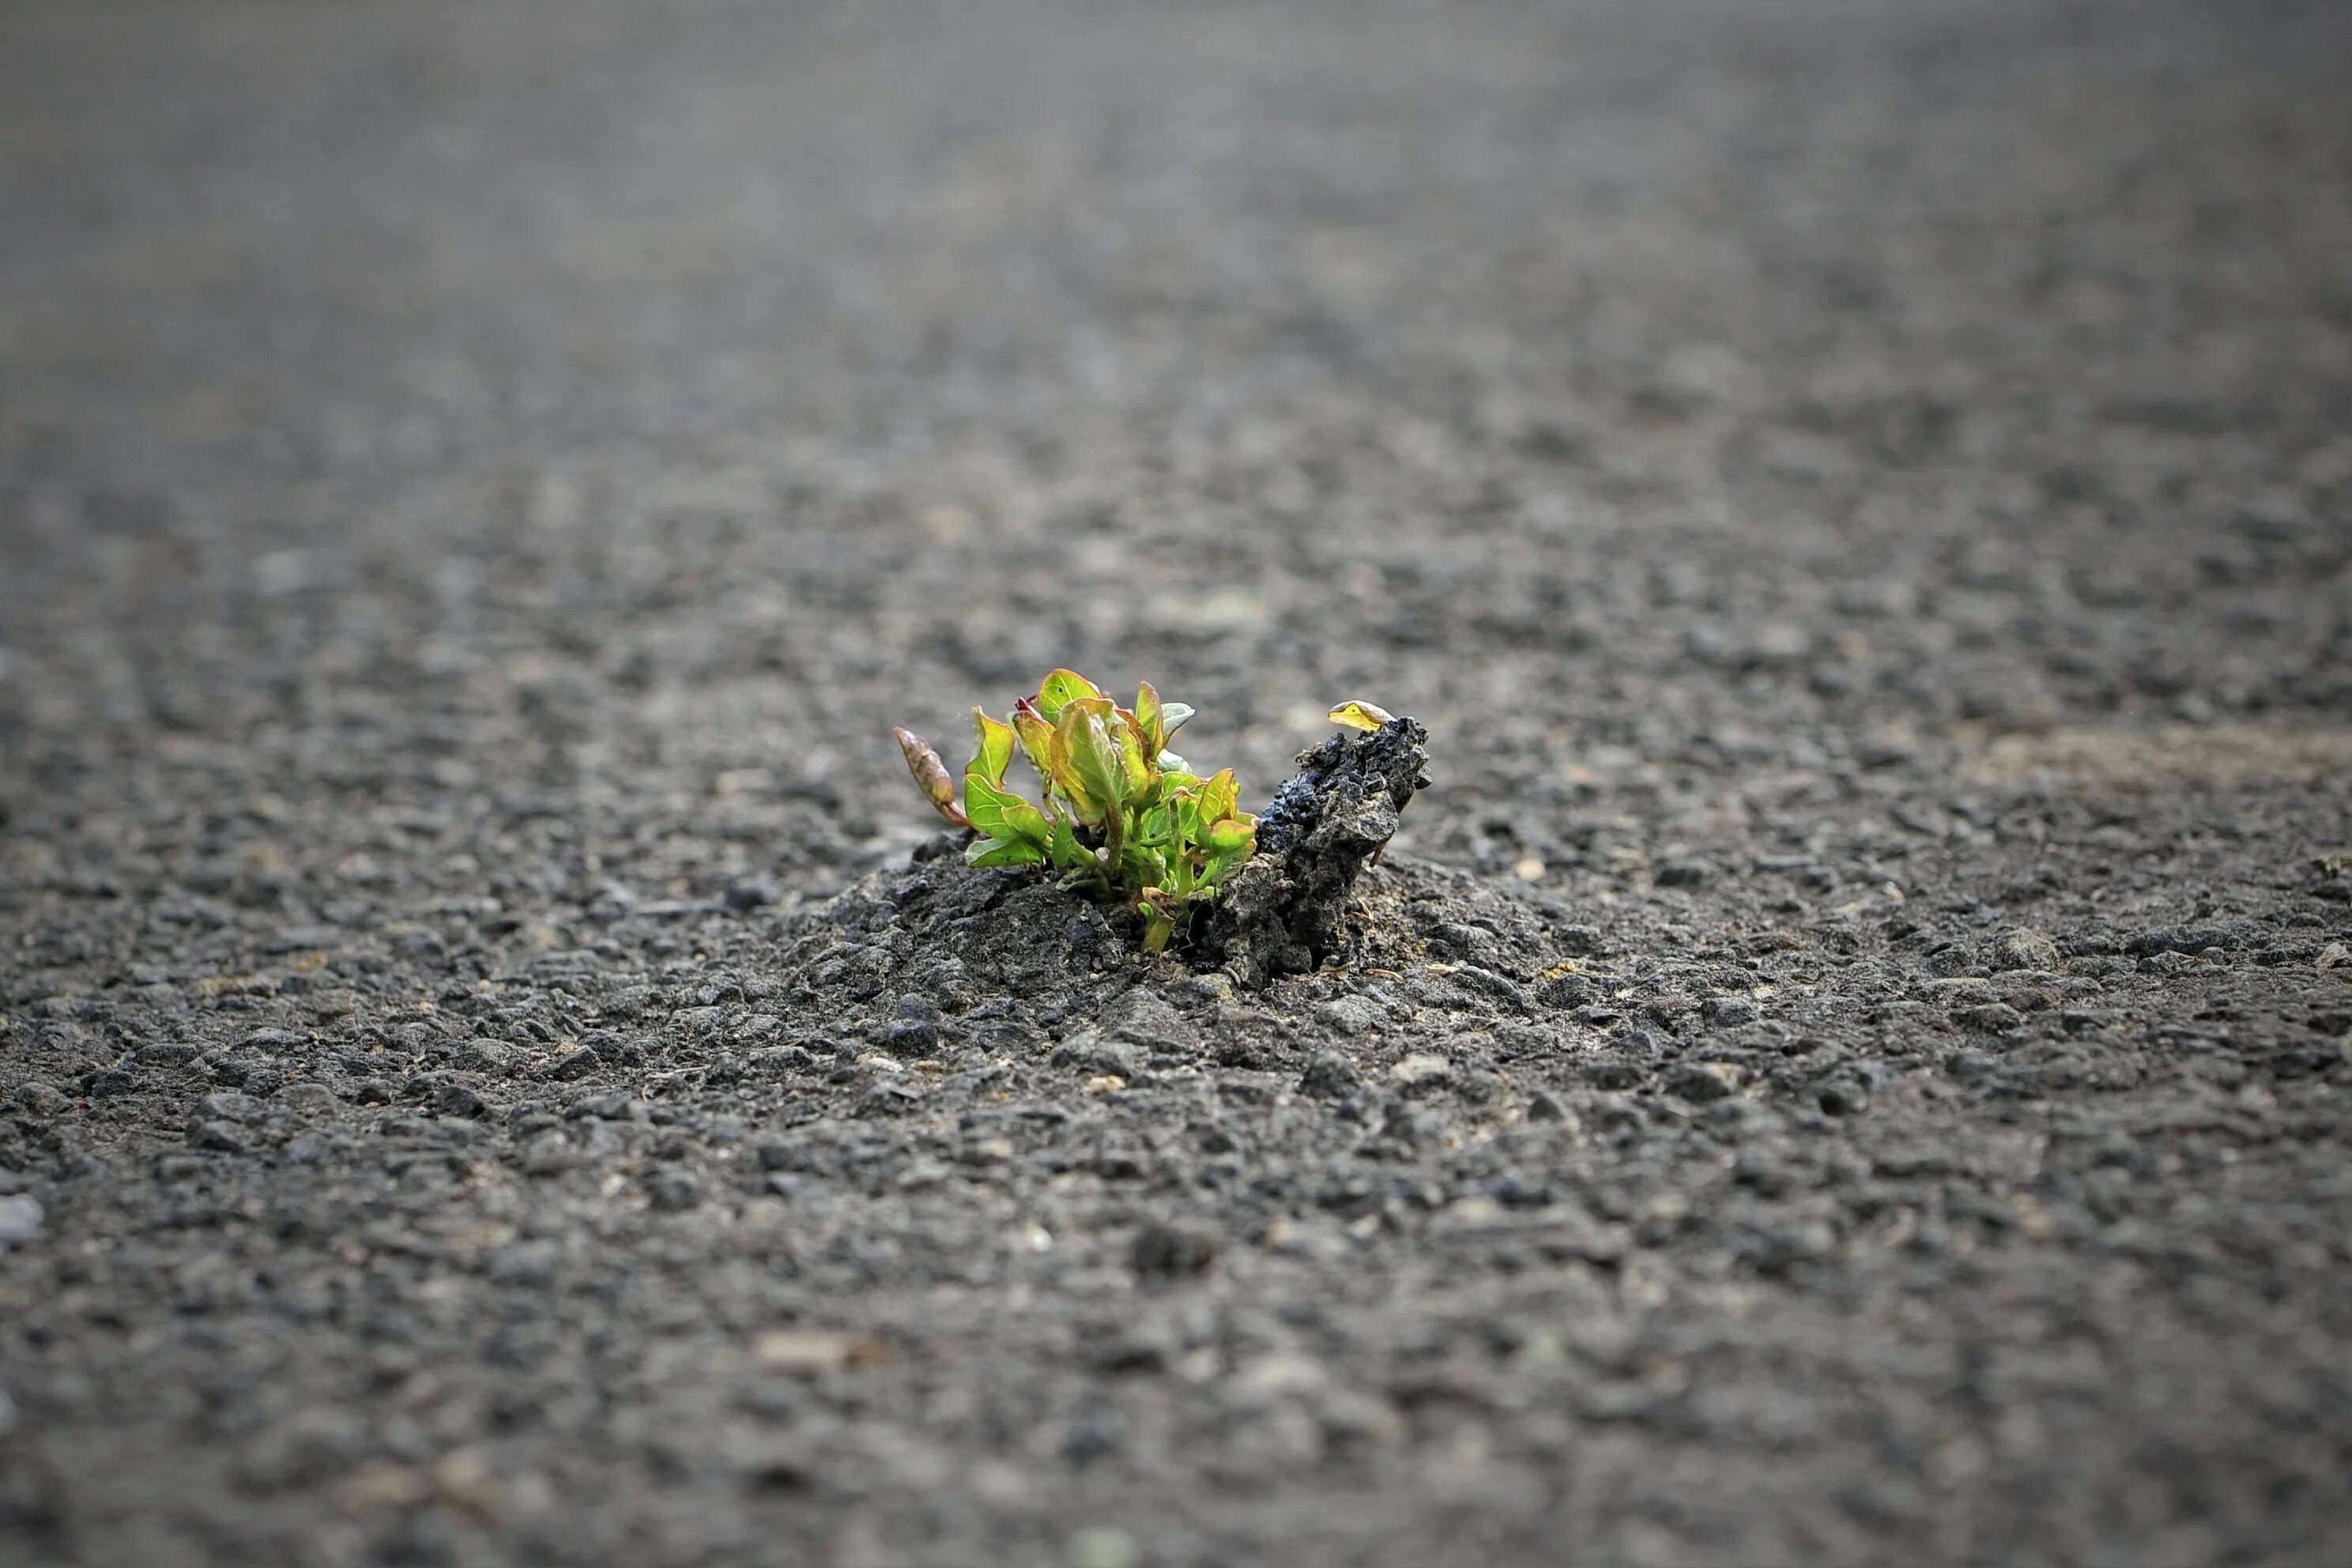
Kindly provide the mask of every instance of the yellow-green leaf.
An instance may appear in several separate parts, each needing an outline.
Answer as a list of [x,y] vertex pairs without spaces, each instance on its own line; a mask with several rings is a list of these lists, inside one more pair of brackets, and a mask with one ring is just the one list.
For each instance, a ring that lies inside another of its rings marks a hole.
[[1082,676],[1066,668],[1057,668],[1045,677],[1034,700],[1035,707],[1049,722],[1058,723],[1062,710],[1073,700],[1101,696],[1098,689]]
[[1145,752],[1134,715],[1124,710],[1118,710],[1108,722],[1118,749],[1124,784],[1123,798],[1130,805],[1142,800],[1149,793],[1154,781],[1154,771],[1150,761],[1157,753]]
[[1255,822],[1250,817],[1234,816],[1213,822],[1207,827],[1204,837],[1208,846],[1221,856],[1236,852],[1247,853],[1254,844]]
[[980,772],[992,784],[1002,786],[1015,746],[1015,736],[1011,727],[992,718],[976,706],[973,710],[976,750],[970,770]]
[[1042,847],[1048,842],[1048,825],[1042,812],[1026,801],[991,784],[975,767],[965,775],[964,810],[971,826],[992,838],[1023,840]]
[[1013,713],[1013,723],[1022,745],[1042,778],[1052,780],[1050,746],[1054,727],[1029,700],[1024,698],[1016,702]]
[[1213,824],[1235,814],[1238,801],[1238,782],[1232,769],[1222,770],[1202,784],[1198,802],[1199,820],[1204,824]]
[[1119,748],[1108,727],[1113,707],[1108,699],[1097,696],[1075,699],[1065,704],[1056,725],[1056,761],[1066,755],[1072,771],[1086,797],[1104,811],[1117,810],[1126,798],[1126,776]]
[[1140,683],[1134,710],[1139,736],[1147,755],[1156,759],[1164,748],[1167,736],[1162,705],[1155,688],[1149,681]]
[[1393,721],[1393,716],[1376,705],[1360,700],[1349,700],[1332,708],[1327,716],[1329,721],[1348,727],[1368,731],[1376,731]]
[[1081,823],[1090,826],[1100,826],[1107,809],[1098,795],[1089,788],[1076,763],[1075,732],[1076,721],[1056,725],[1048,742],[1047,775],[1051,787],[1059,791]]

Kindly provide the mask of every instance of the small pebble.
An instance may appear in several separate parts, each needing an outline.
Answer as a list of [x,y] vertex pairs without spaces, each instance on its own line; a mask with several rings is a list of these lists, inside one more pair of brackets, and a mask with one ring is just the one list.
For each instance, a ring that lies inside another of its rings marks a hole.
[[449,1084],[443,1087],[435,1097],[434,1107],[436,1113],[442,1116],[470,1119],[483,1116],[488,1108],[479,1094],[463,1084]]
[[1112,1527],[1091,1527],[1075,1531],[1069,1539],[1066,1554],[1069,1568],[1135,1568],[1140,1560],[1135,1542],[1127,1531]]
[[1406,1056],[1390,1069],[1390,1079],[1402,1092],[1412,1093],[1425,1091],[1441,1086],[1450,1080],[1454,1073],[1452,1064],[1444,1057],[1430,1053],[1416,1053]]
[[41,1230],[45,1219],[45,1210],[39,1200],[28,1195],[0,1196],[0,1245],[28,1241]]
[[286,1086],[276,1098],[292,1110],[306,1115],[321,1115],[332,1112],[340,1103],[334,1092],[323,1084],[307,1081],[299,1081]]
[[37,1118],[49,1118],[65,1110],[69,1103],[68,1097],[52,1085],[39,1080],[27,1080],[17,1087],[15,1097],[16,1105]]
[[1160,1278],[1180,1278],[1200,1275],[1208,1269],[1221,1251],[1216,1236],[1197,1226],[1152,1223],[1138,1233],[1129,1249],[1130,1265],[1138,1275]]
[[667,1213],[684,1212],[699,1205],[704,1196],[702,1183],[689,1173],[672,1169],[657,1169],[647,1173],[642,1181],[649,1201],[656,1211]]
[[583,1047],[558,1059],[549,1070],[548,1076],[561,1081],[574,1081],[596,1070],[600,1064],[600,1058],[593,1047]]
[[1338,1099],[1351,1092],[1361,1085],[1361,1077],[1347,1058],[1336,1051],[1326,1050],[1313,1057],[1302,1073],[1297,1086],[1300,1093],[1318,1099]]
[[200,1121],[191,1125],[188,1135],[189,1142],[194,1148],[214,1152],[235,1153],[244,1152],[245,1144],[237,1128],[227,1122],[217,1121]]
[[1696,1103],[1704,1103],[1720,1100],[1733,1092],[1737,1083],[1737,1071],[1727,1064],[1708,1062],[1685,1064],[1675,1068],[1665,1077],[1665,1087],[1669,1091],[1685,1100]]

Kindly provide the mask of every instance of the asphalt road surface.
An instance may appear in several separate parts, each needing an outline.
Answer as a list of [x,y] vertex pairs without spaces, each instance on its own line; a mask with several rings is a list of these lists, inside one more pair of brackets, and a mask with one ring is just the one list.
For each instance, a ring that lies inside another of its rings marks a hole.
[[[1022,5],[16,4],[0,12],[0,1563],[50,1565],[835,1564],[2342,1563],[2352,1542],[2352,8],[2326,4]],[[1421,717],[1433,760],[1340,965],[1256,992],[1180,959],[1147,960],[1116,911],[958,860],[903,776],[891,723],[944,739],[1062,664],[1196,704],[1183,750],[1265,798],[1342,697]]]

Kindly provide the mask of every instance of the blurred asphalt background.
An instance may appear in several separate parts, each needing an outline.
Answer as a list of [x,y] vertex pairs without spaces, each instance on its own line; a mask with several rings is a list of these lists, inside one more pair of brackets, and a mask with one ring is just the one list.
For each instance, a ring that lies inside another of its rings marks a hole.
[[[2251,1095],[2283,1053],[2324,1078],[2338,902],[2306,888],[2311,855],[2342,844],[2352,651],[2352,8],[2315,0],[1500,5],[945,4],[12,3],[0,12],[0,1174],[43,1194],[50,1219],[0,1275],[20,1447],[9,1505],[39,1540],[247,1561],[497,1554],[494,1538],[320,1527],[303,1460],[217,1490],[209,1466],[346,1396],[353,1464],[391,1398],[328,1327],[299,1341],[316,1380],[268,1375],[288,1322],[206,1275],[156,1152],[229,1216],[303,1202],[310,1177],[188,1142],[183,1086],[89,1098],[120,1057],[158,1038],[211,1050],[254,1032],[265,1003],[345,1052],[385,1051],[446,984],[592,942],[632,908],[792,910],[900,855],[927,832],[885,736],[893,721],[940,732],[1065,662],[1196,702],[1204,739],[1263,786],[1347,694],[1428,717],[1440,769],[1402,848],[1573,901],[1629,952],[1668,952],[1709,924],[1818,939],[1828,963],[1969,975],[1998,915],[2159,1012],[2210,980],[2263,1027]],[[2171,1337],[2085,1395],[2081,1486],[2024,1504],[2049,1464],[1989,1416],[1936,1492],[1790,1487],[1762,1464],[1732,1494],[1710,1447],[1654,1517],[1588,1498],[1612,1555],[1675,1558],[1710,1519],[1716,1552],[1823,1541],[1858,1559],[1939,1519],[1950,1555],[2017,1528],[2087,1561],[2110,1542],[2180,1563],[2341,1543],[2342,1417],[2296,1417],[2341,1346],[2342,1258],[2307,1168],[2340,1134],[2317,1079],[2251,1110],[2244,1210],[2167,1212],[2154,1233],[2250,1237],[2276,1289],[2244,1289],[2208,1354],[2194,1278],[2167,1307]],[[544,1523],[543,1549],[684,1561],[762,1538],[758,1491],[740,1517],[701,1504]],[[2237,921],[2265,968],[2140,970],[2108,954],[2137,928]],[[372,1193],[374,1066],[311,1097],[351,1136],[353,1193]],[[646,1457],[618,1425],[605,1447],[532,1449],[603,1502]],[[688,964],[688,941],[650,924],[597,964]],[[2053,778],[2045,860],[2001,802]],[[1794,1293],[1770,1298],[1831,1347],[1865,1342]],[[2050,1048],[2174,1070],[2124,1034]],[[1849,1432],[1821,1473],[1879,1475],[1876,1440]],[[1902,1412],[1856,1352],[1854,1411]],[[2011,1236],[2068,1310],[2077,1277]],[[689,1290],[619,1326],[700,1321]],[[1381,1489],[1413,1528],[1445,1534],[1414,1489]],[[320,1003],[288,970],[316,951],[335,984]],[[2140,1193],[2201,1202],[2197,1165]],[[314,1066],[271,1060],[257,1095]],[[1378,1366],[1391,1322],[1349,1352]]]

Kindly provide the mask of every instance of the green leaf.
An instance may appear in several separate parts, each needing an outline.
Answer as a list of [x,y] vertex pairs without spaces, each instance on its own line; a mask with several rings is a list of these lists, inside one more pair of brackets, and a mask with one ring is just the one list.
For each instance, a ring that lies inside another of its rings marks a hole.
[[1081,824],[1098,828],[1104,821],[1107,809],[1100,796],[1090,788],[1078,768],[1076,757],[1076,716],[1072,715],[1068,723],[1057,724],[1049,742],[1047,776],[1051,788],[1057,789]]
[[1132,715],[1122,711],[1115,712],[1107,722],[1116,742],[1124,780],[1123,798],[1130,803],[1141,800],[1150,793],[1155,782],[1155,772],[1150,760],[1157,753],[1144,751],[1139,731]]
[[1211,896],[1227,875],[1255,851],[1255,819],[1245,813],[1202,824],[1201,839],[1208,854],[1195,882],[1205,896]]
[[1176,922],[1166,896],[1160,889],[1146,889],[1135,906],[1144,921],[1143,949],[1149,953],[1164,951],[1176,929]]
[[1096,697],[1075,699],[1066,704],[1057,721],[1055,756],[1058,769],[1065,756],[1078,787],[1074,793],[1095,804],[1098,813],[1118,809],[1127,796],[1127,777],[1118,745],[1107,726],[1112,706],[1108,698]]
[[1042,849],[1049,840],[1049,823],[1040,811],[1030,803],[989,783],[976,769],[965,774],[964,810],[973,827],[992,837],[1024,841]]
[[1033,702],[1046,721],[1058,724],[1062,710],[1071,701],[1101,696],[1099,689],[1082,676],[1066,668],[1057,668],[1045,677]]
[[1016,797],[1014,804],[1007,807],[1005,813],[1005,826],[1023,840],[1042,846],[1049,844],[1053,824],[1036,806]]
[[1009,726],[991,717],[976,706],[972,711],[977,750],[968,771],[978,771],[993,785],[1002,786],[1015,744],[1014,732]]
[[1200,799],[1200,819],[1206,825],[1235,815],[1238,798],[1238,783],[1233,771],[1228,767],[1204,782]]
[[1140,683],[1134,709],[1139,732],[1147,754],[1156,758],[1164,748],[1167,733],[1161,702],[1154,687],[1149,681]]
[[1010,867],[1038,863],[1045,859],[1045,851],[1037,845],[1019,840],[982,839],[974,841],[965,851],[968,863],[975,867]]
[[1178,795],[1173,804],[1174,835],[1179,842],[1189,846],[1198,841],[1200,833],[1198,789],[1187,789]]
[[1255,821],[1247,816],[1226,817],[1209,825],[1204,835],[1206,845],[1220,858],[1231,855],[1246,855],[1255,845]]
[[1165,859],[1157,851],[1129,844],[1123,848],[1120,866],[1121,876],[1129,885],[1147,889],[1158,887],[1167,879],[1168,870]]
[[[1230,769],[1202,780],[1165,744],[1194,711],[1187,705],[1165,701],[1150,681],[1139,684],[1133,709],[1123,708],[1073,669],[1050,671],[1034,695],[1016,700],[1006,722],[973,710],[974,752],[959,794],[934,753],[919,737],[901,731],[901,744],[918,781],[947,818],[977,830],[980,837],[965,852],[977,867],[1019,867],[1051,862],[1066,889],[1130,903],[1143,920],[1145,948],[1159,952],[1181,936],[1194,903],[1215,898],[1220,883],[1255,849],[1255,819],[1238,809],[1238,784]],[[1015,750],[1024,752],[1045,782],[1043,801],[1035,804],[1004,787]]]
[[1067,872],[1096,868],[1098,864],[1091,852],[1080,844],[1067,820],[1056,819],[1049,825],[1048,851],[1055,868]]
[[1012,721],[1024,749],[1042,778],[1051,781],[1050,746],[1054,727],[1027,698],[1015,702]]

